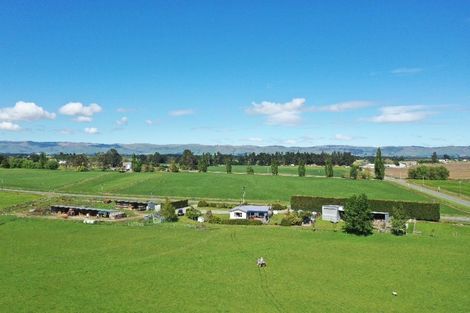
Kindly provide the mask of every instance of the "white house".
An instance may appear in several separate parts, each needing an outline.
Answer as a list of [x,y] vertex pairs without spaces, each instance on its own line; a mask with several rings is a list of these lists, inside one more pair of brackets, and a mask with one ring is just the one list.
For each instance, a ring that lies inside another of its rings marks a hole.
[[132,162],[123,162],[122,165],[122,169],[125,171],[131,171],[132,169]]
[[340,221],[340,211],[344,210],[343,206],[335,205],[323,205],[322,208],[322,220],[330,221],[336,223]]
[[229,212],[230,214],[230,219],[259,219],[265,221],[267,221],[269,217],[269,212],[271,208],[270,206],[243,205],[241,205],[231,209]]

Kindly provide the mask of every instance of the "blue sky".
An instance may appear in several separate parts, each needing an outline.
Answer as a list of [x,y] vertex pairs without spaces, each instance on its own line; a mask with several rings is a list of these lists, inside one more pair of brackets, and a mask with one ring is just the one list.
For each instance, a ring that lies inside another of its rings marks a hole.
[[3,1],[0,8],[0,140],[69,141],[112,143],[158,143],[245,144],[303,146],[330,144],[365,145],[470,145],[470,1],[171,1]]

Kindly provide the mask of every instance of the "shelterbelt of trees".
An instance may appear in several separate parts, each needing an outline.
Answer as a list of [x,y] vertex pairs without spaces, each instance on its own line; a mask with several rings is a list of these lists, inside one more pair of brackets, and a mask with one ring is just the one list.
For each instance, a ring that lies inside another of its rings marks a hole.
[[0,167],[5,168],[34,168],[57,169],[60,165],[69,168],[75,168],[79,170],[86,170],[92,168],[101,169],[105,170],[111,168],[120,168],[126,160],[132,162],[132,167],[134,171],[146,171],[152,168],[167,169],[167,165],[173,166],[177,164],[178,168],[185,170],[197,170],[208,166],[234,164],[235,165],[270,165],[274,163],[280,165],[307,165],[314,164],[322,166],[326,164],[350,166],[359,158],[347,152],[333,152],[332,154],[322,153],[318,154],[314,153],[276,153],[272,154],[264,153],[255,153],[240,155],[232,155],[217,153],[212,154],[208,153],[200,155],[195,155],[191,150],[186,150],[181,154],[161,154],[157,152],[153,154],[123,155],[119,154],[117,150],[111,149],[104,153],[98,153],[94,155],[61,153],[53,155],[46,155],[45,153],[33,154],[0,155]]

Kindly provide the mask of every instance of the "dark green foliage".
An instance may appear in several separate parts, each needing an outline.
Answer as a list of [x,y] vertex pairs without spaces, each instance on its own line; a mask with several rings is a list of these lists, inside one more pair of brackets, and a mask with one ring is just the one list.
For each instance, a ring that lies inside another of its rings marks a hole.
[[206,158],[203,157],[199,160],[198,165],[198,171],[201,172],[205,172],[203,173],[207,172],[207,170],[208,166]]
[[47,162],[47,157],[45,153],[43,152],[41,152],[39,156],[39,161],[38,159],[39,167],[40,168],[45,168],[45,166]]
[[197,205],[199,207],[209,207],[208,201],[207,203],[205,200],[200,200]]
[[142,162],[138,159],[137,158],[135,154],[133,154],[132,157],[132,162],[131,160],[132,166],[132,170],[135,172],[141,172],[142,168]]
[[227,174],[231,174],[232,172],[232,162],[231,158],[226,158],[225,161],[226,170]]
[[431,162],[434,163],[438,163],[438,159],[436,151],[435,153],[434,151],[431,158]]
[[279,163],[277,160],[272,160],[271,167],[271,171],[273,175],[278,175],[278,171]]
[[[261,220],[240,219],[224,219],[218,218],[217,220],[217,224],[234,225],[261,225],[263,224]],[[215,222],[209,221],[209,223],[213,223]]]
[[358,177],[359,171],[359,167],[356,165],[352,165],[350,169],[350,178],[353,179],[357,179]]
[[391,227],[391,233],[398,236],[407,234],[406,233],[406,224],[407,218],[403,209],[401,205],[400,205],[395,208],[394,208],[392,212]]
[[364,235],[366,236],[372,234],[373,231],[371,215],[371,211],[369,207],[367,197],[365,194],[362,194],[358,196],[355,195],[348,199],[346,203],[343,219],[345,223],[344,228],[345,232],[354,234],[359,235]]
[[250,165],[248,165],[247,168],[247,174],[252,175],[254,174],[254,170],[252,166]]
[[[439,221],[440,217],[440,203],[422,202],[402,201],[386,200],[370,199],[368,201],[370,209],[374,211],[387,212],[392,213],[394,208],[401,205],[406,215],[410,218],[415,218],[419,220]],[[340,205],[345,206],[347,199],[343,198],[317,197],[309,196],[291,196],[291,208],[294,210],[306,210],[320,212],[323,205]]]
[[383,180],[385,175],[385,166],[381,155],[381,151],[380,146],[377,150],[375,159],[374,164],[375,179]]
[[202,215],[201,211],[198,210],[192,207],[191,207],[186,210],[186,217],[192,220],[197,220],[198,217]]
[[332,177],[334,176],[332,160],[329,157],[326,161],[325,166],[325,176],[328,177]]
[[413,179],[438,180],[447,180],[449,176],[449,172],[447,168],[443,166],[428,166],[422,165],[415,168],[410,168],[408,171],[408,178]]
[[176,209],[183,208],[188,206],[188,200],[186,199],[184,200],[180,200],[170,201],[170,204]]
[[59,165],[59,163],[55,160],[48,160],[45,165],[46,170],[47,169],[54,170],[58,169]]
[[298,176],[300,177],[304,177],[306,173],[305,162],[302,160],[299,161],[298,172]]
[[161,215],[167,223],[168,222],[174,222],[178,220],[178,218],[175,212],[175,208],[169,200],[170,199],[166,199],[164,203],[161,208]]
[[1,161],[0,166],[2,168],[10,168],[10,164],[7,158],[5,158]]
[[187,149],[183,151],[183,154],[180,161],[180,165],[182,169],[187,170],[195,170],[196,168],[197,159],[194,155],[191,150]]
[[286,210],[287,208],[287,206],[279,204],[280,203],[273,203],[275,204],[271,204],[271,209],[274,210],[278,210],[278,211],[282,210]]

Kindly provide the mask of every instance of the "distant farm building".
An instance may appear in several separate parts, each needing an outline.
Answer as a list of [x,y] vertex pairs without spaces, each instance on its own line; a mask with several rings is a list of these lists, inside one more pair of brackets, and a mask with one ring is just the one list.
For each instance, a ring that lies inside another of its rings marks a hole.
[[262,222],[267,222],[269,218],[270,214],[271,206],[243,205],[232,208],[229,212],[230,214],[230,219],[256,219],[264,221]]
[[[115,202],[117,207],[119,208],[123,208],[141,211],[143,211],[147,210],[147,208],[150,202],[139,201],[125,200],[116,200]],[[153,207],[153,209],[155,205],[152,202]]]

